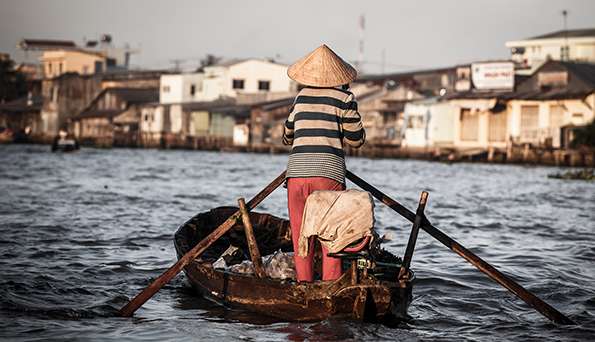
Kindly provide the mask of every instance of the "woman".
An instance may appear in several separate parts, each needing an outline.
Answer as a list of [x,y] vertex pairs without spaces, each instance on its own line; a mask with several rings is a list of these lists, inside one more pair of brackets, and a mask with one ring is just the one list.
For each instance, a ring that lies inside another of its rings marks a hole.
[[[294,250],[298,251],[298,243],[306,198],[313,192],[319,190],[345,190],[345,163],[343,147],[344,143],[357,148],[365,142],[365,134],[353,94],[347,90],[349,85],[356,77],[356,70],[332,51],[328,46],[323,45],[318,48],[288,68],[289,77],[305,87],[296,96],[293,108],[284,126],[283,144],[292,146],[288,163],[287,174],[288,205]],[[309,248],[309,254],[305,257],[294,256],[298,281],[313,281],[313,268],[314,248]],[[341,259],[327,257],[327,251],[323,246],[323,280],[335,280],[341,275]]]

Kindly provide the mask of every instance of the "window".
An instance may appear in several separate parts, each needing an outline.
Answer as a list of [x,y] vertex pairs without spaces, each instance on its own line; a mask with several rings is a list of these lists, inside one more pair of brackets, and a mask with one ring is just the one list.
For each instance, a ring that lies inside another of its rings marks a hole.
[[564,121],[564,117],[565,111],[564,106],[560,105],[551,105],[550,108],[550,128],[558,128],[562,126],[563,126]]
[[506,112],[500,112],[498,113],[488,113],[488,125],[489,129],[488,134],[488,140],[491,142],[506,142],[507,121],[507,117]]
[[520,124],[521,131],[521,142],[533,142],[538,139],[539,110],[539,105],[521,105],[521,126]]
[[52,73],[52,64],[50,63],[48,63],[48,74],[51,75]]
[[94,72],[97,73],[101,73],[103,72],[103,68],[104,66],[102,61],[95,61],[95,68]]
[[258,82],[258,88],[259,90],[268,91],[270,90],[270,81],[260,80]]
[[569,46],[561,46],[560,49],[560,59],[563,61],[569,60]]
[[162,89],[162,90],[164,93],[168,93],[170,91],[170,87],[168,85],[164,85]]
[[190,87],[190,95],[193,96],[195,95],[196,89],[196,87],[193,83]]
[[61,74],[63,73],[63,64],[61,63],[59,63],[59,69],[58,73]]
[[461,128],[460,137],[462,141],[477,141],[479,133],[478,131],[479,121],[479,115],[475,112],[473,112],[469,109],[461,109],[460,116]]
[[573,113],[572,116],[572,120],[579,120],[579,121],[583,119],[583,113]]
[[232,86],[233,89],[244,89],[244,80],[242,79],[233,79]]

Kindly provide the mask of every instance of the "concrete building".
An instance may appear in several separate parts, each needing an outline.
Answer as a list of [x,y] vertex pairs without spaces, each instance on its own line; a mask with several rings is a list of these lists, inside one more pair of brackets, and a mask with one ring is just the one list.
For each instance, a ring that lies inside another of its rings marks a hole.
[[401,131],[402,141],[401,146],[408,148],[441,148],[439,147],[453,148],[455,143],[455,133],[458,110],[447,101],[440,101],[439,97],[432,98],[424,99],[410,102],[405,105],[404,112],[404,123]]
[[242,98],[242,102],[256,102],[276,99],[284,97],[296,91],[296,84],[287,77],[287,66],[266,60],[256,59],[247,59],[245,60],[237,60],[206,67],[202,73],[187,73],[163,76],[161,80],[160,97],[161,104],[175,104],[211,101],[221,98]]
[[517,65],[519,69],[517,72],[527,75],[531,74],[544,63],[549,60],[585,62],[595,63],[595,28],[585,29],[563,30],[520,40],[506,42],[506,47],[510,49],[512,59]]
[[516,86],[514,90],[506,91],[471,91],[454,94],[444,99],[455,108],[454,146],[459,149],[471,149],[506,148],[512,145],[529,145],[534,147],[555,148],[567,147],[572,138],[572,132],[577,127],[585,125],[592,121],[595,116],[595,64],[571,62],[548,61],[535,71],[533,75]]
[[259,101],[268,100],[267,94],[281,94],[276,97],[295,92],[297,88],[296,84],[287,75],[287,66],[267,60],[259,59],[247,59],[243,60],[235,60],[204,68],[205,79],[202,92],[203,96],[202,100],[211,100],[221,97],[236,97],[241,94],[262,95]]
[[572,132],[574,128],[588,124],[595,118],[595,64],[587,63],[548,61],[537,70],[533,76],[518,86],[514,94],[508,98],[509,122],[510,126],[508,133],[516,143],[557,148],[567,147],[572,138]]
[[45,78],[53,78],[66,73],[77,73],[81,75],[89,75],[104,72],[108,66],[108,59],[99,53],[75,49],[71,49],[67,50],[54,50],[44,51],[41,57],[41,60]]
[[178,104],[196,102],[202,101],[204,97],[202,94],[204,75],[203,73],[184,73],[180,74],[172,74],[162,75],[160,81],[160,104]]

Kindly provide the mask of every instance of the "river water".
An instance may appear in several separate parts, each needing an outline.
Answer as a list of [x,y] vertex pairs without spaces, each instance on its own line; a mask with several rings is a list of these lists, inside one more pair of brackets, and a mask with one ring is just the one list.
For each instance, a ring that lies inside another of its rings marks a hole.
[[[447,164],[407,160],[348,159],[348,168],[413,210],[422,190],[431,192],[426,214],[435,225],[579,323],[571,327],[557,327],[422,231],[412,263],[418,278],[410,311],[413,321],[396,328],[350,321],[332,320],[305,324],[277,322],[247,313],[224,309],[196,296],[183,275],[177,277],[129,319],[114,317],[117,310],[176,260],[172,237],[178,225],[197,213],[222,205],[234,205],[239,196],[250,198],[283,170],[287,156],[206,152],[121,149],[86,149],[70,154],[51,154],[47,146],[5,145],[0,147],[0,340],[222,340],[357,340],[450,341],[454,340],[595,341],[595,183],[548,179],[547,174],[559,171],[553,168],[476,164]],[[412,225],[378,203],[376,212],[379,231],[393,238],[387,248],[401,256]],[[285,189],[280,188],[258,208],[286,218]]]

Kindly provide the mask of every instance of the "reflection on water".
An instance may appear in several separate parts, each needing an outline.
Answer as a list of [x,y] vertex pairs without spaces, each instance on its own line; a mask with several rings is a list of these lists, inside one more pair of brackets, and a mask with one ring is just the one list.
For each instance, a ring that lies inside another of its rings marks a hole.
[[[268,340],[461,340],[591,340],[595,339],[595,183],[548,179],[546,175],[556,170],[548,168],[470,164],[450,165],[418,161],[349,159],[348,168],[410,208],[414,208],[422,190],[430,191],[427,214],[434,224],[581,324],[576,327],[556,327],[422,231],[413,259],[418,279],[410,312],[415,321],[395,329],[380,325],[336,320],[305,324],[286,323],[223,308],[194,295],[183,276],[178,276],[130,319],[114,317],[115,311],[175,261],[172,236],[177,226],[196,213],[222,205],[233,205],[239,196],[250,198],[284,169],[286,156],[201,152],[118,149],[110,150],[84,149],[74,154],[51,154],[46,146],[0,146],[0,339],[70,339],[191,340],[195,339]],[[379,204],[376,211],[380,233],[393,236],[388,249],[402,255],[411,224]],[[258,208],[286,218],[285,189],[279,189]]]

